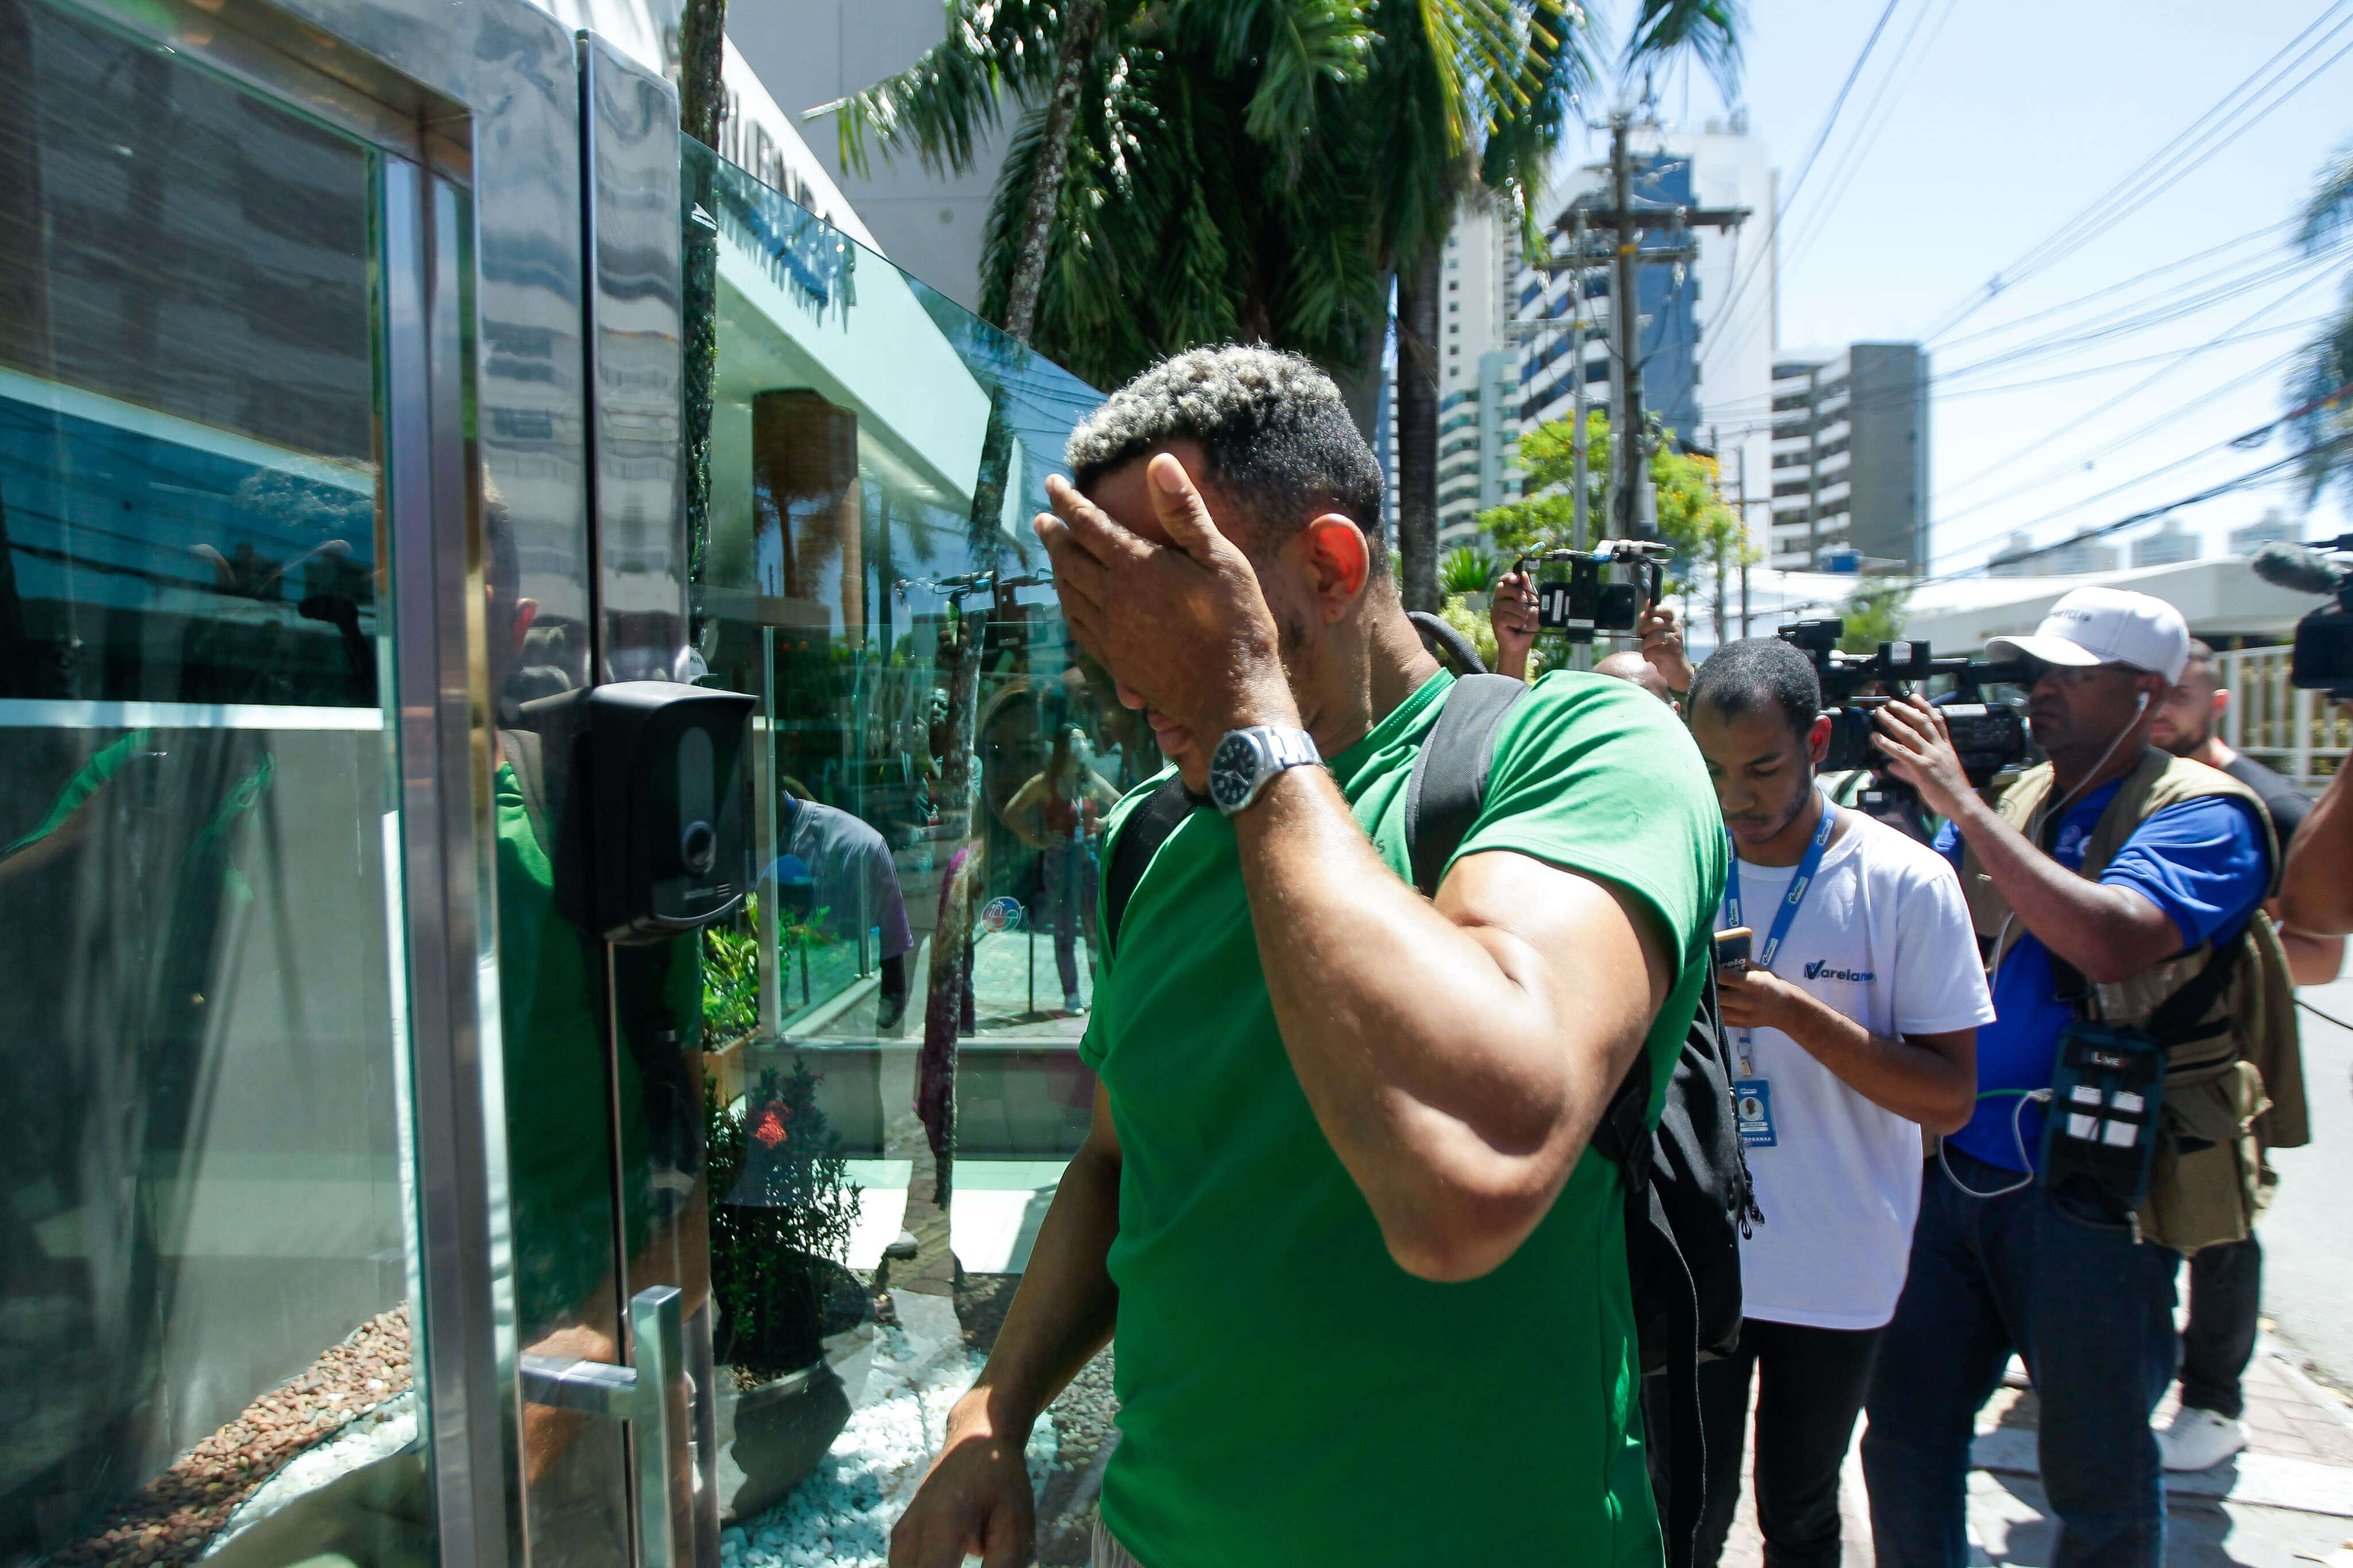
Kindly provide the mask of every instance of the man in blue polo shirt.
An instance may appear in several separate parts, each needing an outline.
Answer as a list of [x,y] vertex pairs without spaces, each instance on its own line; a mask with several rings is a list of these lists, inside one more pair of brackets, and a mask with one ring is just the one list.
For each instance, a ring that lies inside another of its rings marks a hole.
[[2087,587],[2063,596],[2033,636],[1993,640],[1989,657],[2027,660],[2031,731],[2049,757],[1989,805],[1971,791],[1934,708],[1891,703],[1882,722],[1890,767],[1949,822],[1937,842],[1958,869],[1992,973],[1996,1022],[1978,1031],[1978,1106],[1971,1121],[1927,1161],[1907,1283],[1881,1346],[1862,1452],[1882,1568],[1957,1568],[1968,1560],[1963,1506],[1974,1420],[2015,1351],[2039,1392],[2042,1478],[2060,1523],[2059,1568],[2156,1568],[2164,1556],[2163,1468],[2148,1417],[2172,1378],[2178,1347],[2172,1316],[2179,1253],[2143,1239],[2126,1200],[2038,1180],[2046,1099],[2057,1053],[2087,985],[2114,997],[2160,966],[2195,975],[2200,952],[2219,953],[2237,941],[2274,878],[2269,832],[2253,795],[2228,775],[2149,747],[2149,726],[2187,659],[2189,631],[2176,609],[2145,595]]

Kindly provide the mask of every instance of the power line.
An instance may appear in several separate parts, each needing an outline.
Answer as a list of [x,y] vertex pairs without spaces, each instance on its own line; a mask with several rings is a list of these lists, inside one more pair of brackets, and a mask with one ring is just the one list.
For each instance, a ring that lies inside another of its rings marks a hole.
[[1793,206],[1825,144],[1831,136],[1848,97],[1902,0],[1887,0],[1833,99],[1796,178],[1772,211],[1772,231],[1747,271],[1737,276],[1720,313],[1727,319],[1755,277],[1778,250],[1781,223]]
[[[1940,340],[2000,292],[2070,255],[2179,181],[2268,116],[2353,47],[2348,45],[2267,105],[2250,113],[2258,99],[2327,45],[2353,19],[2340,16],[2353,0],[2333,0],[2316,19],[2189,126],[2128,174],[1978,289],[1925,336],[1926,342]],[[2328,30],[2290,62],[2286,58],[2326,26]]]
[[[2266,438],[2281,425],[2353,393],[2353,383],[2348,383],[2288,412],[2276,420],[2259,426],[2142,474],[2092,497],[2036,518],[2014,532],[2035,527],[2166,473],[2233,447]],[[2002,560],[2023,560],[2080,539],[2098,537],[2195,502],[2208,499],[2306,461],[2309,452],[2297,452],[2270,463],[2232,483],[2167,506],[2141,511],[2116,522],[2078,533],[2057,544],[2002,556]],[[2352,434],[2322,445],[2324,451],[2353,443]],[[1965,571],[1926,580],[1923,583],[1948,580],[1969,573]]]
[[[2021,458],[2067,437],[2199,357],[2216,344],[2220,337],[2195,345],[2136,383],[2079,416],[1957,482],[1947,494],[1969,489],[1980,481],[2000,473]],[[2304,289],[2300,284],[2278,296],[2230,327],[2222,336],[2244,331],[2298,296]],[[1992,503],[1982,502],[1942,521],[1950,521]],[[2273,363],[2283,363],[2289,355]]]
[[[2162,505],[2147,508],[2094,529],[2083,531],[2057,543],[2004,554],[1975,566],[1921,579],[1913,585],[1915,589],[1961,580],[1989,571],[1997,561],[2005,564],[2031,559],[2079,542],[2104,537],[2183,509],[2257,485],[2303,463],[2306,455],[2298,452],[2191,495]],[[2329,447],[2353,446],[2353,437],[2344,437],[2328,444]]]
[[[1829,218],[1876,146],[1879,129],[1901,104],[1909,86],[1932,53],[1936,40],[1957,6],[1959,0],[1947,0],[1916,56],[1911,49],[1935,5],[1935,0],[1926,0],[1895,52],[1854,133],[1848,138],[1830,177],[1827,195],[1806,216],[1804,231],[1783,253],[1792,272],[1829,226]],[[1901,75],[1904,89],[1888,98]],[[1883,101],[1886,103],[1886,116],[1881,114]]]
[[[2211,388],[2158,416],[2006,492],[1936,520],[1931,529],[1939,528],[2037,489],[2075,469],[2078,465],[2094,461],[2173,423],[2202,411],[2216,397],[2284,368],[2295,355],[2294,352],[2273,359],[2217,387]],[[2158,473],[2164,473],[2220,447],[2207,448],[2081,500],[2070,503],[2017,527],[2031,528],[2097,502]],[[1960,550],[1975,548],[1986,542],[1982,536]],[[1947,557],[1960,552],[1948,548],[1936,553]]]

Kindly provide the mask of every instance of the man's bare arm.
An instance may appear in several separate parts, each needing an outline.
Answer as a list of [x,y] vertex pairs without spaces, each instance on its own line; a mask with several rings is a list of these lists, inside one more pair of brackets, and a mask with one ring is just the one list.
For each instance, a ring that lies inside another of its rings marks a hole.
[[2018,925],[2095,984],[2120,981],[2168,959],[2182,949],[2180,931],[2157,904],[2131,889],[2091,880],[2063,868],[2010,826],[1969,785],[1940,710],[1916,698],[1889,703],[1878,710],[1878,747],[1889,758],[1889,772],[1917,788],[1928,808],[1951,819],[2016,916]]
[[1768,971],[1753,969],[1719,977],[1724,1023],[1736,1028],[1775,1028],[1789,1037],[1855,1091],[1878,1105],[1939,1134],[1950,1134],[1968,1123],[1974,1110],[1976,1091],[1975,1029],[1894,1036],[1881,1035]]
[[1513,853],[1475,854],[1459,862],[1427,901],[1382,862],[1328,773],[1301,768],[1278,776],[1235,822],[1261,962],[1286,1051],[1323,1131],[1370,1205],[1394,1258],[1411,1273],[1435,1279],[1473,1279],[1502,1264],[1541,1220],[1580,1154],[1672,985],[1669,943],[1630,897],[1601,882]]
[[1097,1084],[1091,1130],[1057,1190],[992,1352],[974,1387],[957,1402],[948,1416],[942,1447],[908,1510],[892,1532],[890,1559],[892,1568],[957,1568],[968,1552],[982,1556],[987,1568],[1015,1568],[1029,1560],[1035,1509],[1022,1453],[1038,1415],[1111,1338],[1118,1300],[1105,1261],[1117,1228],[1121,1152],[1103,1089]]
[[2297,832],[2286,856],[2280,888],[2280,907],[2288,923],[2300,931],[2316,936],[2353,935],[2353,791],[2348,790],[2348,769],[2340,768]]

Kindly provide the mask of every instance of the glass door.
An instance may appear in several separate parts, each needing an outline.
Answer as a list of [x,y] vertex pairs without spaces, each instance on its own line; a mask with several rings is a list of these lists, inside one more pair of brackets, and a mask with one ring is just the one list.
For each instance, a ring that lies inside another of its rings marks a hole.
[[0,1563],[430,1564],[437,1556],[420,1388],[419,1260],[406,1029],[387,527],[385,153],[375,145],[74,10],[23,0],[0,4]]

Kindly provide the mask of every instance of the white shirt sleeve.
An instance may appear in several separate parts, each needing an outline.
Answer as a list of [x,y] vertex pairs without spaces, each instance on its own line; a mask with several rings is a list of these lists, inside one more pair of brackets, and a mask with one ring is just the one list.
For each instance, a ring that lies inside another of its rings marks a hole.
[[1898,1035],[1945,1033],[1989,1024],[1995,1017],[1973,928],[1959,882],[1932,852],[1906,858],[1903,893],[1898,901],[1894,1020]]

